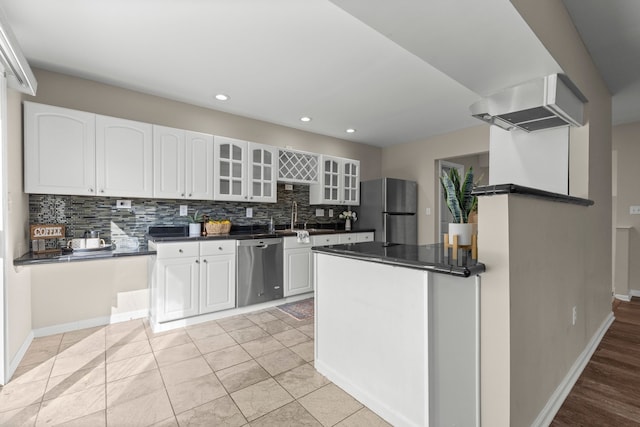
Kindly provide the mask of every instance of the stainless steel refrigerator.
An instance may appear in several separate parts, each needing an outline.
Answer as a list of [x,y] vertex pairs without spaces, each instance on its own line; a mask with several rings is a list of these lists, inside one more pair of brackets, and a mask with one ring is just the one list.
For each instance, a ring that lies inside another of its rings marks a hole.
[[375,240],[388,243],[417,244],[417,182],[391,178],[382,178],[374,180],[361,182],[360,197],[360,205],[358,215],[358,220],[355,224],[358,229],[375,229]]

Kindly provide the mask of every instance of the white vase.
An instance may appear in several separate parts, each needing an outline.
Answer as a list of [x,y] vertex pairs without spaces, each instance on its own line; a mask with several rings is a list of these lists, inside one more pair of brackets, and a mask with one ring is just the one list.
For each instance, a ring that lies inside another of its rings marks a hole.
[[189,236],[192,237],[200,236],[201,234],[201,223],[190,223],[189,226]]
[[472,236],[473,232],[473,224],[467,223],[449,223],[448,236],[450,245],[454,244],[453,237],[454,235],[458,235],[458,245],[471,245]]
[[347,218],[345,221],[345,230],[347,231],[351,230],[351,220]]

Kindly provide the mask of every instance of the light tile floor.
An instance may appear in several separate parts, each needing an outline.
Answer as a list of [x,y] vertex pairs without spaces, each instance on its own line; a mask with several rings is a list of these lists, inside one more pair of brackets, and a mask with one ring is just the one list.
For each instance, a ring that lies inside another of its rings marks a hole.
[[389,425],[371,411],[318,373],[313,367],[314,349],[314,320],[299,321],[273,308],[154,335],[146,321],[138,320],[35,339],[10,383],[0,390],[0,426],[62,425],[71,426],[308,426],[372,427]]

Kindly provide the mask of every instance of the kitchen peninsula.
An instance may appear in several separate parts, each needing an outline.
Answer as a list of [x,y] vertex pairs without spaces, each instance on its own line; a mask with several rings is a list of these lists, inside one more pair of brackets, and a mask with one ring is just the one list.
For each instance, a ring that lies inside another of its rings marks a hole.
[[479,425],[479,297],[480,275],[486,267],[465,256],[453,261],[442,244],[421,246],[367,242],[314,248],[316,295],[316,343],[315,366],[317,370],[395,426]]

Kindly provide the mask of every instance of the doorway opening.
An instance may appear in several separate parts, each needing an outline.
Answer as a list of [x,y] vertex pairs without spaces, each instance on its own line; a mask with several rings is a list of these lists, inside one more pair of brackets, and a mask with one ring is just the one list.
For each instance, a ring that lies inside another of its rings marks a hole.
[[438,200],[436,204],[438,216],[436,224],[436,231],[439,243],[443,242],[444,233],[448,233],[449,222],[452,222],[452,216],[446,204],[441,184],[439,178],[443,172],[447,173],[453,168],[458,169],[459,174],[463,176],[469,168],[473,167],[474,175],[474,183],[477,185],[487,185],[489,177],[489,152],[483,152],[477,154],[448,158],[437,160],[437,167],[438,177],[436,180]]

